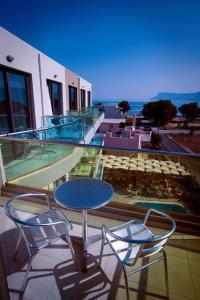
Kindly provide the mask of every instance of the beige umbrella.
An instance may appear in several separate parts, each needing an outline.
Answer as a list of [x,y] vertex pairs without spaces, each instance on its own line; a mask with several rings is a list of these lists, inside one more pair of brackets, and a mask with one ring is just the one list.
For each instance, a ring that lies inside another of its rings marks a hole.
[[182,176],[190,176],[191,175],[190,172],[186,171],[182,172],[180,172]]
[[171,170],[171,174],[174,175],[180,175],[180,173],[174,170]]
[[116,161],[113,159],[109,159],[108,158],[107,163],[112,164]]
[[145,164],[145,162],[143,161],[138,161],[137,164],[139,166],[144,166]]
[[112,164],[115,166],[117,166],[121,165],[121,162],[119,162],[115,160],[114,160]]
[[162,174],[162,170],[159,168],[154,168],[154,173],[158,173]]
[[[180,167],[181,168],[176,168],[175,171],[180,172],[186,172],[186,170],[185,169]],[[174,169],[173,168],[173,170],[174,170]]]
[[133,163],[129,163],[129,169],[130,167],[137,168],[137,164]]
[[120,169],[128,170],[128,166],[121,166]]
[[113,168],[113,165],[111,164],[107,164],[103,167],[105,168],[109,168],[109,169]]
[[163,173],[166,174],[171,175],[171,171],[169,170],[163,170]]
[[161,165],[161,170],[164,171],[170,171],[170,169],[168,167],[163,165],[162,167]]
[[121,165],[120,164],[118,165],[113,165],[113,169],[121,169]]
[[136,171],[138,169],[136,165],[131,164],[130,166],[129,164],[129,170],[132,171]]
[[108,155],[106,156],[112,159],[115,159],[117,157],[113,155]]
[[116,156],[115,161],[123,161],[121,157],[117,157]]
[[138,166],[137,169],[138,171],[142,171],[145,172],[145,168],[144,168],[140,166]]
[[130,160],[130,158],[126,156],[121,156],[120,158],[123,160]]
[[135,163],[136,165],[137,163],[137,159],[135,158],[131,158],[130,161],[131,162]]

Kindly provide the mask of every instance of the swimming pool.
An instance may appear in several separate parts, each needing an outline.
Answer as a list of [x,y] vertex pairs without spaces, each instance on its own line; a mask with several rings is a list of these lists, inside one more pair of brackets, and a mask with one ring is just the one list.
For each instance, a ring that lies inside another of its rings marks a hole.
[[156,209],[161,210],[172,212],[180,213],[184,213],[187,214],[187,209],[183,206],[179,204],[175,204],[171,203],[170,204],[166,203],[154,202],[145,202],[139,201],[137,202],[136,202],[132,205],[143,207]]
[[103,137],[101,136],[94,136],[90,143],[90,145],[101,146],[103,141]]

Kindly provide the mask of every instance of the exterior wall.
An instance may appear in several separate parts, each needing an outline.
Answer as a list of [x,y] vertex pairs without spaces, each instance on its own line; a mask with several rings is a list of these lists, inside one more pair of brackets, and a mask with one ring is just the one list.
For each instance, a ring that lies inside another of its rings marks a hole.
[[104,140],[104,146],[107,147],[112,147],[127,148],[131,149],[136,148],[141,148],[141,139],[140,135],[136,135],[133,137],[126,138],[122,137],[113,137],[111,132],[107,132],[105,137]]
[[119,123],[112,123],[114,124],[110,123],[106,123],[105,122],[101,123],[101,124],[98,130],[99,133],[103,133],[110,132],[111,130],[111,128],[116,129],[116,130],[119,129]]
[[[80,80],[79,85],[80,90],[83,89],[86,91],[86,102],[85,104],[87,108],[88,106],[88,96],[87,92],[90,91],[91,93],[91,106],[92,104],[92,84],[84,79],[80,77],[79,80]],[[79,97],[79,106],[81,102],[80,94]]]
[[68,112],[69,108],[69,94],[68,85],[73,86],[77,88],[77,109],[79,109],[80,101],[79,102],[80,97],[79,84],[79,79],[78,75],[77,75],[68,69],[65,69],[65,74],[66,90],[66,96],[65,100],[66,98],[65,104],[66,102],[66,109]]
[[[40,82],[38,63],[38,51],[23,41],[1,27],[0,28],[0,64],[5,66],[19,70],[31,74],[32,79],[34,108],[34,112],[36,123],[36,127],[40,127],[41,123],[41,119],[42,105],[41,101]],[[7,60],[5,56],[10,55],[14,57],[14,59],[10,64]]]
[[48,88],[47,83],[47,79],[57,82],[61,83],[62,84],[62,88],[63,102],[62,100],[63,114],[66,110],[66,100],[65,102],[66,96],[66,90],[65,71],[65,67],[64,67],[44,54],[40,52],[41,73],[42,85],[42,90],[44,102],[44,115],[52,115],[52,111],[50,97]]
[[[80,88],[86,89],[86,107],[88,106],[87,91],[91,91],[92,87],[90,83],[64,67],[41,52],[14,35],[4,29],[5,28],[0,27],[0,65],[1,65],[30,74],[32,80],[33,102],[33,116],[35,120],[36,129],[42,126],[41,120],[43,115],[52,115],[52,111],[50,98],[47,83],[47,79],[62,83],[62,95],[63,101],[62,106],[64,115],[66,110],[69,110],[69,101],[68,84],[77,87],[77,95],[78,109],[80,102]],[[8,62],[6,58],[7,54],[15,58],[12,62]],[[91,94],[91,104],[92,102],[92,92]]]

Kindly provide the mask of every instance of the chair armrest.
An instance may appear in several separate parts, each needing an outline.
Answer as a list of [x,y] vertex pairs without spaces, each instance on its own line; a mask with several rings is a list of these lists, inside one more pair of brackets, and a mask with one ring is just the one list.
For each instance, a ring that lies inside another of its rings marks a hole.
[[169,220],[174,224],[175,224],[175,222],[172,217],[165,213],[151,208],[151,209],[148,210],[145,216],[143,224],[144,223],[145,225],[148,220],[152,212],[157,214],[163,217],[164,217]]
[[[110,235],[112,237],[117,240],[119,240],[125,243],[130,244],[141,244],[141,242],[146,243],[151,243],[153,238],[153,237],[146,240],[144,240],[138,239],[140,240],[134,239],[132,236],[131,238],[123,237],[119,236],[114,233],[109,229],[107,227],[103,226],[102,228],[103,236],[108,240],[109,244],[111,242],[106,238],[106,234]],[[131,222],[128,222],[125,224],[129,223]],[[112,227],[111,229],[113,229]]]
[[50,204],[49,197],[44,193],[26,193],[24,194],[18,195],[15,197],[11,199],[7,202],[6,206],[8,206],[10,202],[11,202],[18,199],[28,197],[44,197],[46,200],[47,204],[50,210],[52,208]]
[[69,231],[68,225],[68,221],[67,223],[66,220],[62,220],[49,222],[43,223],[38,223],[30,221],[28,221],[20,220],[14,217],[13,220],[20,224],[24,226],[40,227],[52,226],[62,224],[66,225]]

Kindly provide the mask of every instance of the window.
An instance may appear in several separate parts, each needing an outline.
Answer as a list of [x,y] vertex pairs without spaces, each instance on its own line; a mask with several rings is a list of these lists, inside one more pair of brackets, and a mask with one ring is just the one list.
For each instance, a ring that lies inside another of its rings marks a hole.
[[85,108],[85,90],[83,89],[81,89],[81,108]]
[[30,76],[20,72],[13,70],[12,71],[6,68],[1,68],[0,73],[0,133],[19,131],[22,131],[32,127],[33,126],[32,122],[32,118],[30,100],[30,92],[29,88],[30,84]]
[[61,115],[63,113],[62,110],[62,85],[61,83],[49,80],[47,80],[47,82],[49,90],[50,100],[51,100],[52,112],[53,115]]
[[69,86],[69,109],[72,110],[77,110],[77,88],[72,86]]
[[91,92],[89,91],[87,92],[88,98],[88,107],[92,106],[91,105]]

